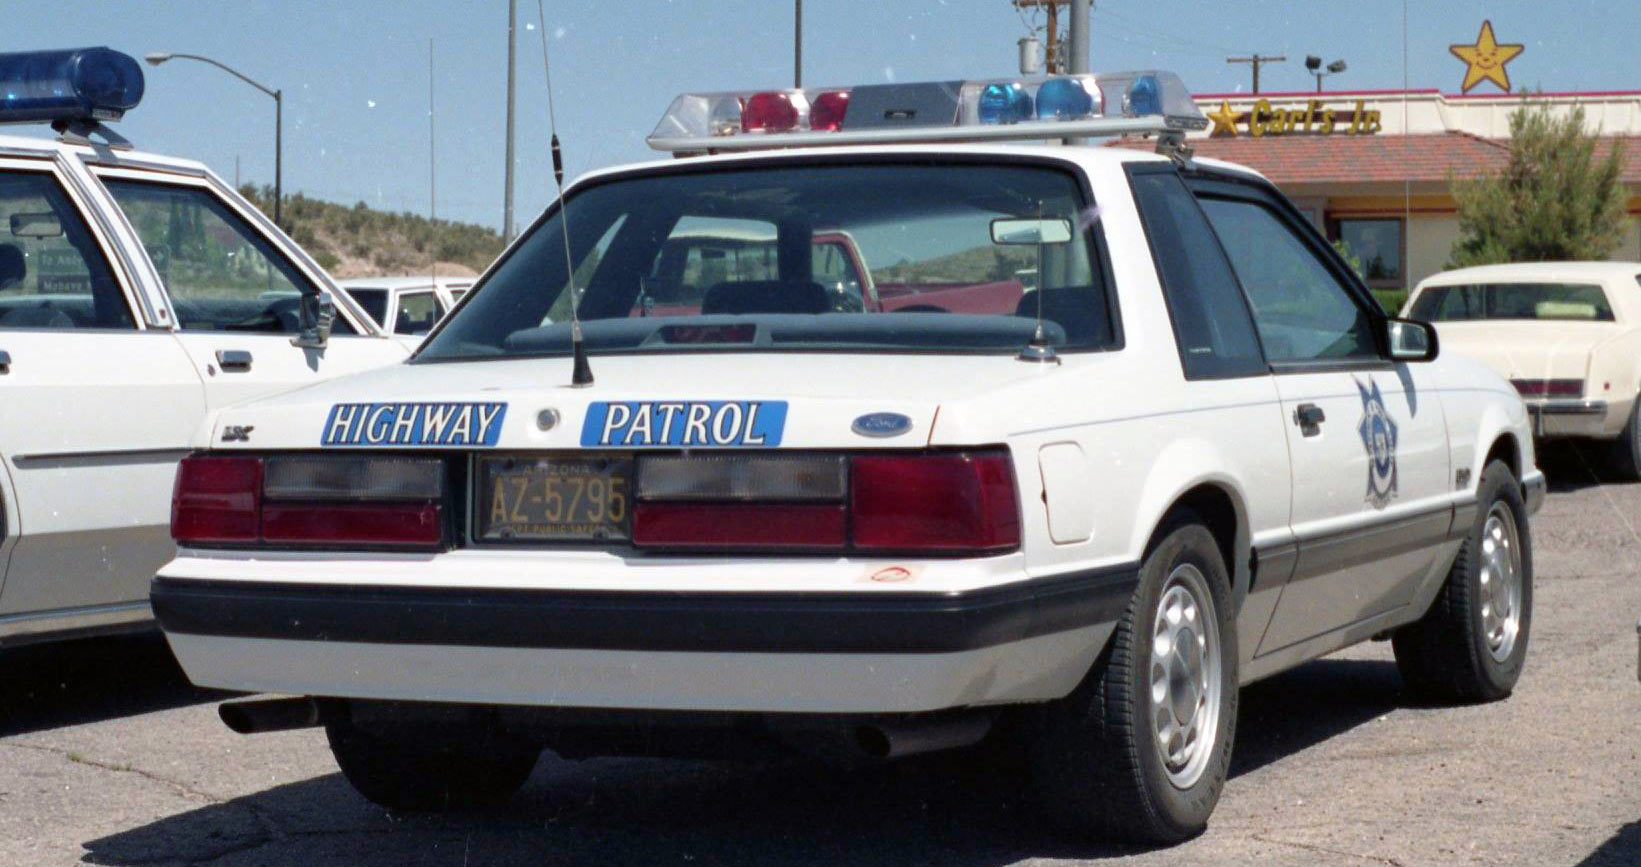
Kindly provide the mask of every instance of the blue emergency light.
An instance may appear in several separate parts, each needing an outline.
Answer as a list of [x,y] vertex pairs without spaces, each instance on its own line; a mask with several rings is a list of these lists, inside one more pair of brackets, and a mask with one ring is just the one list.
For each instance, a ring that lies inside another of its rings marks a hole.
[[138,104],[144,92],[144,76],[138,63],[129,55],[104,47],[0,54],[0,123],[50,122],[54,125],[118,120],[125,112]]

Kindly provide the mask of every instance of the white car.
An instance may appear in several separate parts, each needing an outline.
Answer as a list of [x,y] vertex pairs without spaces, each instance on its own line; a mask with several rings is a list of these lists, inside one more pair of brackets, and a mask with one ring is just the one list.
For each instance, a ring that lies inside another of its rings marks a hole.
[[[1178,131],[1203,121],[1172,74],[1146,73],[995,82],[680,97],[650,143],[682,152],[754,150],[604,170],[581,179],[481,277],[479,290],[432,334],[409,363],[219,412],[180,471],[174,504],[179,555],[155,577],[152,603],[179,661],[197,685],[291,696],[224,704],[223,719],[242,732],[324,724],[341,770],[364,796],[396,809],[437,808],[509,797],[545,748],[567,756],[831,744],[882,757],[989,741],[1027,754],[1046,810],[1073,830],[1175,842],[1204,828],[1228,774],[1240,686],[1370,637],[1389,634],[1408,683],[1432,696],[1481,701],[1509,695],[1526,657],[1532,594],[1528,515],[1544,496],[1527,412],[1511,386],[1479,364],[1437,354],[1427,326],[1387,319],[1349,267],[1270,183],[1242,167],[1188,158]],[[680,313],[636,305],[672,233],[754,224],[777,236],[773,276],[716,283]],[[942,299],[912,310],[843,310],[815,276],[815,227],[849,233],[875,280]],[[1147,130],[1165,153],[1096,147],[985,143]],[[985,123],[1012,97],[1073,119]],[[1091,113],[1094,95],[1137,116]]]
[[[384,335],[349,301],[329,307],[334,288],[322,270],[264,216],[200,163],[86,141],[95,126],[81,97],[99,81],[124,83],[129,93],[95,103],[99,120],[117,115],[141,97],[141,71],[129,57],[104,49],[0,55],[0,113],[0,122],[54,120],[69,130],[62,140],[0,135],[0,578],[0,644],[152,626],[147,589],[155,571],[173,556],[168,499],[178,465],[209,410],[405,359],[406,349]],[[91,83],[52,71],[59,64],[78,69]],[[30,82],[59,97],[31,98]]]
[[1535,420],[1534,434],[1542,438],[1588,438],[1610,442],[1612,468],[1626,479],[1641,479],[1641,329],[1641,262],[1545,262],[1484,266],[1451,270],[1420,281],[1405,305],[1403,315],[1435,324],[1443,350],[1479,359],[1518,388]]
[[409,345],[413,349],[474,283],[472,278],[427,277],[381,277],[377,278],[359,278],[341,281],[340,286],[376,323],[396,336],[410,338]]

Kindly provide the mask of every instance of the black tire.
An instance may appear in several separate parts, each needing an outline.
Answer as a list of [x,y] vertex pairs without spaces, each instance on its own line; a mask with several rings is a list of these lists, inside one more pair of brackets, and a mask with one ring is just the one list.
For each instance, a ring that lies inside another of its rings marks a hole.
[[344,719],[327,723],[327,735],[333,755],[346,780],[365,798],[391,810],[407,812],[445,811],[498,805],[510,799],[528,778],[540,755],[541,748],[482,734],[470,740],[443,733],[420,733],[410,730],[380,733],[365,730]]
[[[1141,566],[1139,587],[1094,668],[1073,693],[1041,710],[1028,746],[1033,781],[1046,814],[1069,833],[1148,844],[1173,844],[1202,833],[1219,797],[1229,769],[1237,715],[1237,642],[1229,576],[1214,537],[1199,523],[1188,519],[1165,529]],[[1220,706],[1214,733],[1196,781],[1183,789],[1173,784],[1156,743],[1149,686],[1153,649],[1153,626],[1166,584],[1177,568],[1185,564],[1194,565],[1206,582],[1219,638]]]
[[[1410,692],[1431,701],[1466,703],[1498,700],[1509,696],[1521,674],[1530,636],[1532,605],[1532,562],[1529,526],[1521,489],[1509,466],[1496,460],[1485,467],[1478,490],[1477,515],[1443,585],[1422,619],[1396,631],[1392,641],[1397,665]],[[1496,657],[1485,628],[1483,606],[1490,603],[1482,585],[1484,553],[1484,528],[1495,509],[1504,509],[1515,526],[1515,539],[1519,557],[1519,624],[1509,651],[1502,659]]]
[[1638,397],[1633,406],[1629,420],[1619,437],[1609,445],[1609,468],[1614,476],[1623,481],[1641,481],[1641,397]]

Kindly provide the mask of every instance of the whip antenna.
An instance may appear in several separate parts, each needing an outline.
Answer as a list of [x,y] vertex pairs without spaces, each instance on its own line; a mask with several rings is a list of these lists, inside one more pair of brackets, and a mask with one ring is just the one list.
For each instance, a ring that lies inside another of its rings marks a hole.
[[560,140],[557,134],[543,0],[538,0],[538,27],[542,47],[551,136],[551,154],[556,187],[556,201],[564,246],[567,289],[570,295],[571,333],[573,364],[571,386],[580,388],[590,386],[594,380],[590,367],[579,320],[578,310],[580,297],[576,286],[566,209],[564,205],[563,164]]

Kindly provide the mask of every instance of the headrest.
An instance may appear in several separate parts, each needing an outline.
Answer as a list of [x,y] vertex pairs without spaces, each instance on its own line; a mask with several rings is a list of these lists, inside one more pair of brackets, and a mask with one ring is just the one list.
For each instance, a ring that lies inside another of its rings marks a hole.
[[1102,343],[1110,339],[1109,324],[1104,297],[1093,288],[1073,286],[1023,292],[1015,312],[1016,316],[1035,319],[1038,314],[1038,300],[1041,296],[1041,315],[1044,320],[1057,323],[1063,328],[1069,342],[1079,344]]
[[22,281],[26,274],[26,261],[21,248],[12,244],[0,244],[0,289],[8,288]]
[[701,314],[793,313],[812,314],[831,311],[831,301],[824,287],[813,281],[788,282],[772,281],[738,281],[717,284],[710,288],[702,299]]

